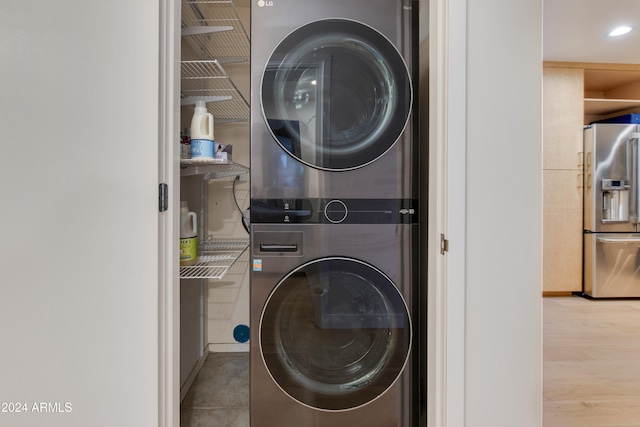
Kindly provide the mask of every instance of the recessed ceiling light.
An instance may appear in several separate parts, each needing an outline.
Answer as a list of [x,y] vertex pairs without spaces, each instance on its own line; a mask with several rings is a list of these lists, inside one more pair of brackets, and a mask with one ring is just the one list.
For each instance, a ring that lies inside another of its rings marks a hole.
[[623,35],[629,33],[632,29],[632,27],[628,26],[620,26],[615,28],[611,31],[608,34],[609,37],[615,37]]

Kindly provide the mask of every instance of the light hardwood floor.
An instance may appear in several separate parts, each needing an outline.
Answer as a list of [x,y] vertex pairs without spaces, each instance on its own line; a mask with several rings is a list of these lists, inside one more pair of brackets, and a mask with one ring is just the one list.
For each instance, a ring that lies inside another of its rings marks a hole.
[[609,427],[640,427],[640,300],[591,300],[579,297],[547,297],[543,299],[544,327],[543,350],[544,369],[543,374],[543,427],[584,427],[588,426]]

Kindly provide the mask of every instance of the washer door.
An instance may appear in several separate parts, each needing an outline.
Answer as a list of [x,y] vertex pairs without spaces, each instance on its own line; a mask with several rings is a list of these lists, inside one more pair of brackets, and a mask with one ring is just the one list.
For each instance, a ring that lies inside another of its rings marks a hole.
[[412,100],[412,90],[408,71],[402,56],[387,38],[369,26],[345,19],[326,19],[307,24],[290,33],[272,53],[263,75],[261,95],[263,114],[273,137],[286,151],[307,165],[324,170],[350,170],[369,164],[384,154],[399,138],[408,122]]
[[364,405],[384,393],[399,377],[408,359],[411,342],[411,327],[406,304],[390,279],[374,267],[354,259],[331,257],[313,261],[299,267],[281,280],[269,297],[263,310],[260,326],[260,347],[263,359],[270,374],[281,389],[295,400],[314,408],[325,410],[345,410]]

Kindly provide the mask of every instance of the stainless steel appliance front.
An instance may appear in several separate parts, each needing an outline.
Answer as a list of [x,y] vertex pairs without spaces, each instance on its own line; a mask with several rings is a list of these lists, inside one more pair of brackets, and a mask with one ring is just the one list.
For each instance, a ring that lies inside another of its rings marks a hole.
[[252,7],[252,44],[251,147],[252,197],[269,199],[322,197],[345,198],[380,198],[413,199],[417,197],[415,178],[417,171],[417,123],[414,118],[414,88],[412,82],[417,64],[414,52],[417,45],[412,20],[417,14],[410,0],[365,0],[358,1],[326,0],[302,3],[295,0],[277,0]]
[[371,427],[410,427],[418,424],[419,374],[416,346],[417,260],[418,153],[414,79],[417,75],[417,0],[320,0],[308,3],[295,0],[252,1],[251,114],[251,427],[348,427],[364,425]]
[[620,297],[640,297],[640,235],[635,233],[631,234],[603,233],[585,234],[585,293],[595,298]]
[[251,426],[299,427],[304,426],[343,427],[358,425],[385,427],[410,427],[417,423],[417,354],[415,337],[417,297],[413,291],[416,284],[417,224],[356,225],[338,224],[308,224],[286,225],[258,224],[252,228],[252,265],[251,330],[255,332],[251,341]]
[[620,297],[640,297],[640,278],[637,273],[640,269],[640,257],[637,252],[640,242],[640,148],[639,144],[640,126],[633,124],[624,124],[596,123],[587,127],[584,132],[584,276],[584,293],[595,298]]
[[584,229],[593,232],[638,232],[639,202],[638,161],[640,157],[640,151],[638,145],[639,125],[613,124],[595,124],[586,128],[584,132],[584,162],[585,166],[584,183]]

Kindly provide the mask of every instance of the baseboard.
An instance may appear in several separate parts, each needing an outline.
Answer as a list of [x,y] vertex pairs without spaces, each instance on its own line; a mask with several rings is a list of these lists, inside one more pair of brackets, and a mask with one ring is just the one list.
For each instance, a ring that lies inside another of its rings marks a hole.
[[570,296],[574,295],[572,291],[543,291],[542,294],[543,297],[553,297],[566,296]]
[[216,353],[218,352],[222,353],[227,352],[249,352],[250,346],[249,348],[249,343],[208,343],[208,351],[212,353]]
[[210,352],[208,344],[204,350],[202,355],[194,366],[184,383],[181,387],[180,392],[180,402],[182,402],[191,387],[202,367],[207,357]]

